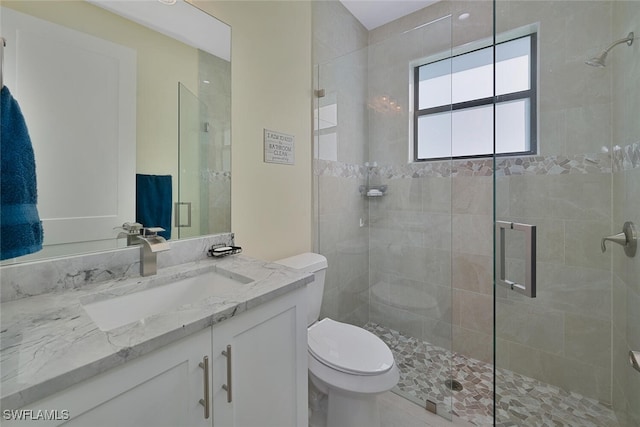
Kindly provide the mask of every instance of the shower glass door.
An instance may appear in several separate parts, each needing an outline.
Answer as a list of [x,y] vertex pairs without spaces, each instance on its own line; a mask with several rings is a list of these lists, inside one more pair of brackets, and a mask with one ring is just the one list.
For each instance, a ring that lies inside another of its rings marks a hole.
[[[535,48],[527,58],[517,55],[501,57],[497,46],[494,65],[496,89],[494,144],[494,217],[496,225],[507,224],[506,230],[495,228],[494,239],[497,250],[494,254],[494,425],[628,426],[640,426],[640,374],[629,363],[629,351],[640,349],[640,256],[628,257],[621,246],[610,242],[602,252],[601,239],[621,232],[625,221],[640,222],[640,120],[640,49],[623,43],[610,52],[602,69],[584,63],[633,30],[640,34],[640,1],[530,1],[496,2],[494,6],[496,44],[529,34],[535,36]],[[505,60],[530,62],[529,86],[535,87],[535,115],[522,108],[520,116],[508,116],[500,107],[500,86],[512,84],[518,73],[500,73],[500,62]],[[506,130],[524,132],[532,153],[502,155],[500,149]],[[537,292],[533,298],[516,290],[530,276],[526,267],[534,259]],[[535,225],[537,246],[532,253],[525,234],[509,224]],[[513,129],[517,120],[523,120],[520,129]]]
[[[453,313],[452,259],[467,249],[453,242],[453,210],[463,208],[452,206],[452,181],[455,167],[451,157],[451,124],[445,121],[439,121],[439,158],[426,161],[414,161],[415,99],[420,90],[419,66],[451,56],[453,31],[451,4],[422,15],[408,31],[395,29],[392,35],[368,36],[369,44],[356,51],[319,59],[315,71],[315,115],[314,161],[317,238],[317,251],[327,257],[328,265],[321,316],[363,327],[380,337],[391,349],[400,372],[400,381],[393,391],[420,406],[447,418],[452,418],[454,333],[458,332]],[[440,88],[449,87],[441,95],[451,97],[450,73],[441,73]],[[316,394],[312,390],[312,414]],[[462,347],[466,341],[458,338],[457,344]],[[324,46],[316,52],[329,53]],[[443,66],[450,72],[450,62]],[[462,216],[460,223],[468,224]],[[318,8],[330,6],[317,4]]]

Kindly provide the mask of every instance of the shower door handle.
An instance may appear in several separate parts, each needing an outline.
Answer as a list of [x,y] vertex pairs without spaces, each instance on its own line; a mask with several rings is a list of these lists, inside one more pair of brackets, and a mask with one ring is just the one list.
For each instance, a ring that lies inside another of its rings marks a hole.
[[[501,221],[496,221],[496,243],[497,247],[496,272],[496,283],[532,298],[536,298],[536,226],[534,225],[516,223]],[[524,285],[516,282],[506,279],[506,249],[505,238],[506,230],[513,230],[525,232],[525,256],[526,260]]]
[[[183,227],[189,228],[192,224],[192,202],[174,202],[174,212],[175,226],[176,228]],[[183,214],[186,213],[186,223],[183,222]],[[183,207],[187,208],[185,213]]]

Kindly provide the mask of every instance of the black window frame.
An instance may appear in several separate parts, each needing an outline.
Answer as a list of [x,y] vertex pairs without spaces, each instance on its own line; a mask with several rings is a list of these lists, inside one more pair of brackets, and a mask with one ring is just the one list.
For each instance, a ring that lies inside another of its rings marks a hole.
[[[526,90],[467,101],[422,109],[419,109],[419,69],[423,66],[458,57],[492,47],[491,45],[428,63],[423,63],[414,67],[413,109],[414,113],[413,122],[413,162],[420,162],[453,159],[466,159],[514,156],[526,156],[537,155],[537,35],[536,31],[522,36],[510,38],[495,45],[498,45],[520,39],[530,37],[530,88]],[[530,117],[529,150],[524,151],[456,156],[418,158],[418,119],[423,116],[451,111],[460,110],[512,101],[520,99],[529,99]]]

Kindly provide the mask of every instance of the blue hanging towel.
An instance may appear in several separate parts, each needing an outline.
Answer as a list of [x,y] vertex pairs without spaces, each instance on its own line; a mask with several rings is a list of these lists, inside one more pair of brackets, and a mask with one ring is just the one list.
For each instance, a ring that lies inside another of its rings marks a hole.
[[36,252],[42,249],[43,235],[43,229],[37,209],[37,189],[34,151],[25,121],[19,106],[7,87],[3,86],[0,92],[0,160],[1,179],[0,184],[0,260],[8,259]]
[[136,221],[146,227],[161,227],[165,229],[165,232],[157,233],[166,239],[170,239],[171,235],[172,184],[172,179],[171,175],[154,175],[136,174]]

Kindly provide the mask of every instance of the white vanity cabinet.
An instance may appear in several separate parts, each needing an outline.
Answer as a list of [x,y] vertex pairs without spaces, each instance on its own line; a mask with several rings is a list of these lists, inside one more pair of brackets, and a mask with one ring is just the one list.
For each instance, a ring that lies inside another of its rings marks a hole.
[[[158,350],[130,361],[119,367],[113,369],[32,404],[22,409],[33,411],[33,417],[37,416],[39,411],[57,411],[57,420],[7,421],[3,418],[3,426],[21,426],[30,425],[45,426],[112,427],[175,426],[211,427],[211,419],[204,419],[204,406],[198,402],[204,397],[205,376],[203,367],[199,366],[205,356],[211,355],[211,327],[163,347]],[[69,419],[65,415],[63,411],[68,411]]]
[[308,426],[307,373],[307,342],[305,289],[299,289],[248,311],[227,321],[213,325],[213,354],[212,358],[214,427],[273,427]]
[[[307,353],[305,289],[301,288],[287,293],[206,329],[128,362],[120,366],[25,407],[34,417],[39,410],[57,411],[58,420],[8,421],[3,417],[2,426],[15,426],[35,425],[39,426],[110,427],[175,427],[179,426],[194,427],[301,427],[307,425]],[[207,404],[209,409],[209,417],[205,418]],[[206,398],[205,386],[208,390],[208,403]],[[208,376],[204,375],[208,364]],[[66,419],[64,410],[70,418]]]

